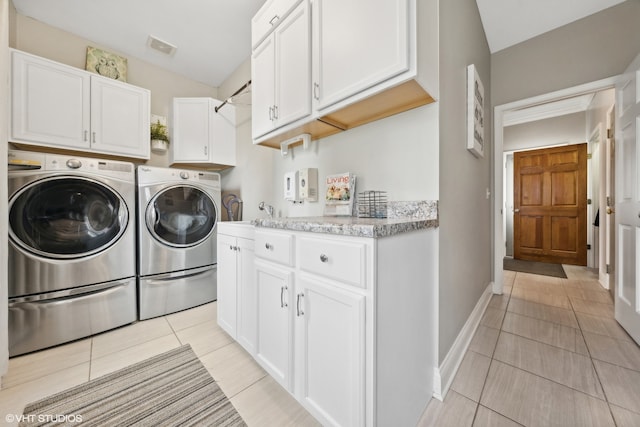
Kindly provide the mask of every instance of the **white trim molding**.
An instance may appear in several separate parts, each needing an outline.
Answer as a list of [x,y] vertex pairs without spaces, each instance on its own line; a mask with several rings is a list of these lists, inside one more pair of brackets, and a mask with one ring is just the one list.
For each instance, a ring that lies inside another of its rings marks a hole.
[[467,350],[484,314],[493,294],[493,283],[490,283],[484,291],[448,353],[440,367],[434,369],[434,388],[433,397],[441,401],[444,399],[450,387]]

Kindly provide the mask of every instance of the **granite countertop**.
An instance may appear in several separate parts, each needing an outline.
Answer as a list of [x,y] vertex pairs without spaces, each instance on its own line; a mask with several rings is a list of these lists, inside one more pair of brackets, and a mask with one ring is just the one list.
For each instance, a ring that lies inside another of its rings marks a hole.
[[375,238],[385,237],[411,231],[438,227],[437,201],[433,202],[392,202],[389,206],[388,217],[383,219],[350,217],[291,217],[264,219],[257,219],[252,222],[255,226],[259,227],[340,235]]

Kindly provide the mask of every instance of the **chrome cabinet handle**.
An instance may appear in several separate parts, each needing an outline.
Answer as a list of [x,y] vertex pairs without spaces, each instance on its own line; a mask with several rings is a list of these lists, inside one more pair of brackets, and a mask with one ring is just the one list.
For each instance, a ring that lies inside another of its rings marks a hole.
[[277,120],[278,118],[278,106],[276,105],[275,104],[273,108],[274,114],[274,120]]
[[230,250],[235,250],[235,247],[231,245],[229,246]]
[[274,15],[270,21],[269,20],[269,24],[273,26],[274,25],[279,21],[280,17],[278,15]]
[[273,248],[273,246],[271,244],[267,243],[265,243],[265,248],[268,250],[272,250]]
[[303,293],[299,293],[297,296],[296,309],[298,318],[299,317],[303,315],[304,315],[304,311],[301,308],[301,298],[305,296],[304,295]]
[[86,129],[84,132],[84,141],[87,142],[88,140],[88,132]]
[[273,106],[269,106],[269,120],[272,121],[274,120],[273,115]]
[[92,142],[95,143],[96,143],[96,132],[92,132]]
[[318,83],[314,83],[313,86],[313,95],[316,100],[319,100],[319,85]]
[[329,258],[325,254],[321,254],[320,257],[320,261],[324,263],[328,262]]
[[284,286],[282,286],[281,289],[281,308],[289,307],[288,306],[288,305],[284,299],[284,294],[287,289],[288,291],[288,287]]

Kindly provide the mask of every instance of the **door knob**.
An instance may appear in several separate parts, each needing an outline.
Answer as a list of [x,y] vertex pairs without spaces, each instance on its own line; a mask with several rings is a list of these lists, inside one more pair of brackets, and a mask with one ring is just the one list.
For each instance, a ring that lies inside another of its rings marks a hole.
[[514,209],[513,212],[515,213],[519,213],[520,211],[520,209]]
[[615,213],[615,210],[613,208],[609,207],[606,208],[606,213],[610,215]]

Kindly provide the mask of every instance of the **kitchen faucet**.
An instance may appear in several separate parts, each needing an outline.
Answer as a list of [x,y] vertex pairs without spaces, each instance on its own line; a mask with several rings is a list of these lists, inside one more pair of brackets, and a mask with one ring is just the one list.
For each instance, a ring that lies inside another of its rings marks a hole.
[[274,207],[270,205],[265,205],[265,202],[263,201],[258,205],[259,209],[267,212],[269,219],[272,219],[273,217],[274,211]]

